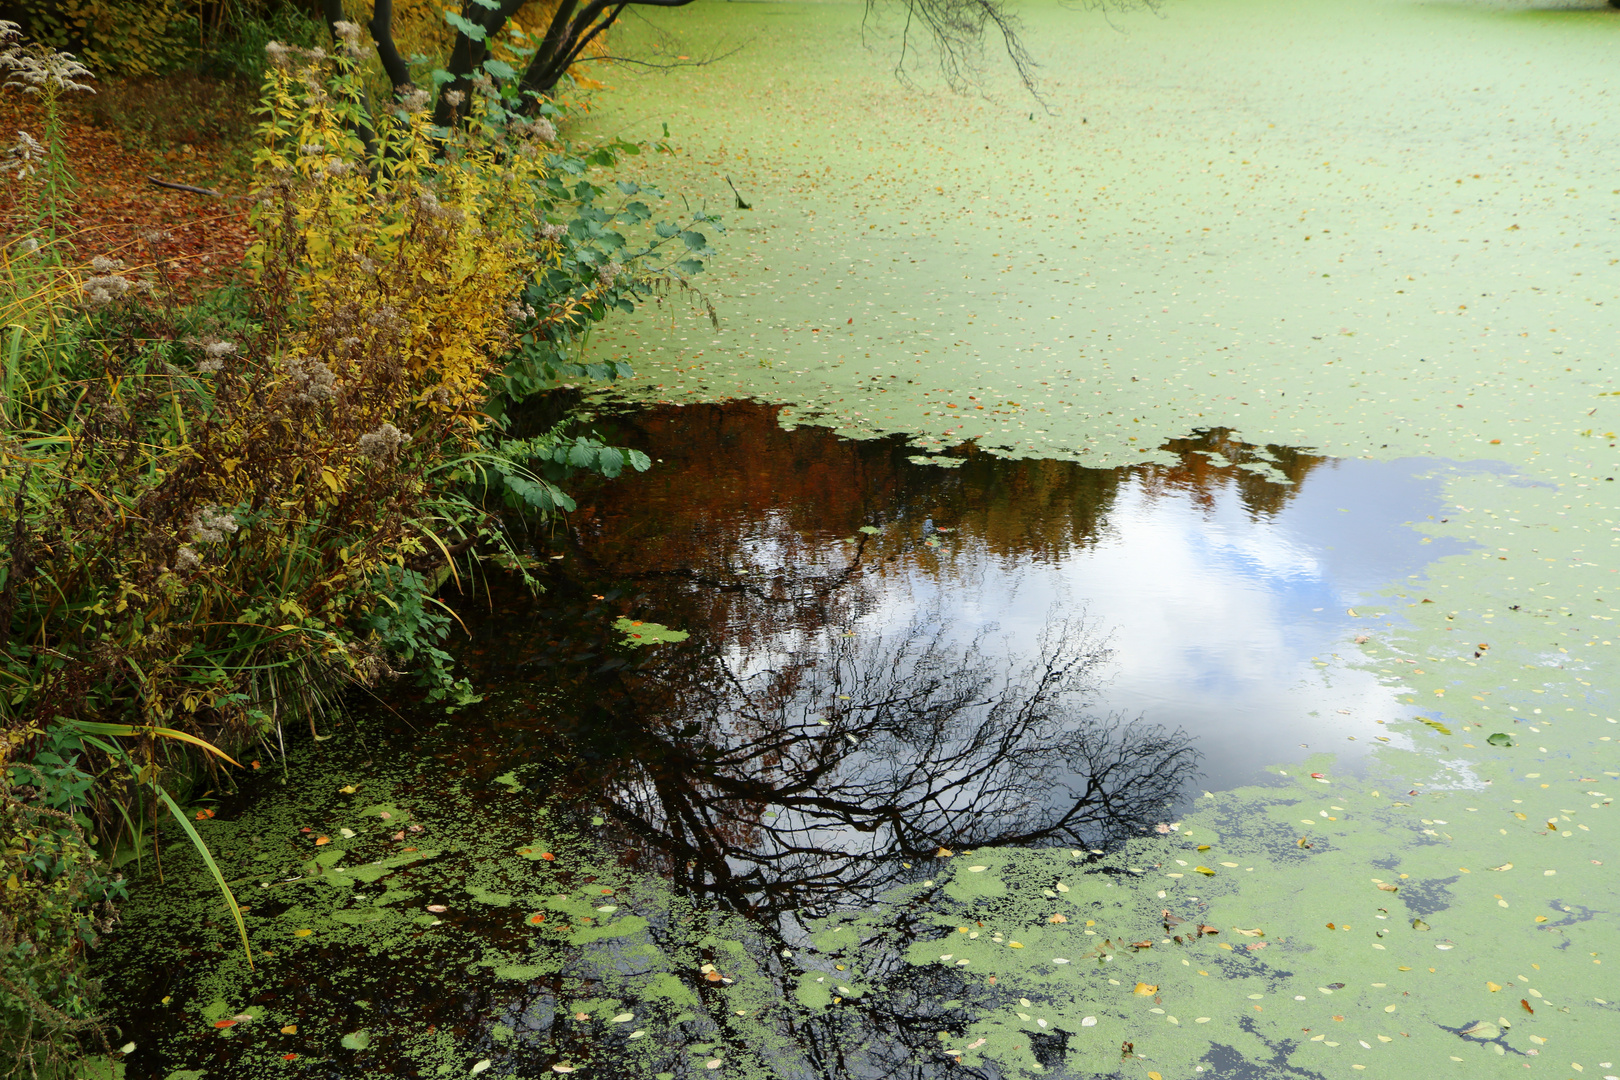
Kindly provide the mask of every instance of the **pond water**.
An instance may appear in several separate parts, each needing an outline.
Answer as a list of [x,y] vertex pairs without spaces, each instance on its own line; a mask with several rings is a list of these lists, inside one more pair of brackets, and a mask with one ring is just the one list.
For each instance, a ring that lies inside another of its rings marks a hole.
[[[736,404],[643,409],[594,418],[604,436],[652,455],[654,471],[586,488],[567,527],[534,540],[544,593],[496,577],[459,605],[470,636],[457,652],[487,701],[446,723],[400,697],[403,717],[373,710],[223,803],[203,828],[245,903],[261,969],[216,952],[230,940],[183,840],[166,844],[169,883],[141,882],[110,960],[127,1029],[143,1033],[126,1065],[153,1075],[295,1066],[299,1074],[459,1075],[486,1058],[495,1075],[530,1075],[558,1064],[615,1076],[677,1067],[694,1053],[780,1076],[884,1075],[895,1064],[926,1074],[939,1063],[914,1037],[919,1024],[961,1030],[982,990],[953,971],[943,995],[908,990],[907,1038],[858,999],[894,995],[923,977],[906,958],[934,934],[911,923],[919,899],[938,896],[939,850],[1026,849],[1074,874],[1065,899],[1142,913],[1107,893],[1205,787],[1233,787],[1312,741],[1374,740],[1398,716],[1376,675],[1338,661],[1340,640],[1389,623],[1347,611],[1389,567],[1420,567],[1429,544],[1406,524],[1437,510],[1436,464],[1337,461],[1280,447],[1252,448],[1212,431],[1171,448],[1179,464],[1109,469],[991,456],[971,447],[923,458],[903,439],[845,440],[820,427],[783,428],[775,406]],[[1067,1053],[1056,1029],[1022,1049],[1050,1067]],[[835,941],[858,926],[867,955],[859,965]],[[736,1007],[793,989],[794,1008]],[[844,1043],[839,1065],[820,1059],[817,1042]]]

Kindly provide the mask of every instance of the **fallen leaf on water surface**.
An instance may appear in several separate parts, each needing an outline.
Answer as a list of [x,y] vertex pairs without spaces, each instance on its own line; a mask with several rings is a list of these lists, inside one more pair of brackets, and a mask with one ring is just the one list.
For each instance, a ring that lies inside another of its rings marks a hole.
[[724,977],[717,971],[708,971],[705,976],[706,980],[712,982],[719,982]]
[[940,846],[935,853],[935,857],[944,858],[951,857],[954,853],[950,850]]
[[1492,733],[1486,738],[1489,745],[1500,747],[1510,747],[1514,745],[1511,736],[1505,733]]
[[279,1031],[283,1034],[291,1035],[297,1033],[298,1029],[297,1024],[290,1024],[282,1027]]
[[575,1071],[575,1066],[559,1063],[551,1066],[552,1071],[565,1074]]
[[1216,872],[1212,869],[1204,866],[1198,866],[1194,867],[1195,872],[1203,874],[1207,876],[1214,876]]
[[1138,982],[1133,989],[1134,994],[1142,996],[1151,996],[1157,992],[1159,988],[1158,985]]
[[331,843],[330,836],[320,836],[315,841],[315,846],[323,846]]
[[353,830],[346,828],[340,828],[340,834],[343,838],[348,839],[355,837],[357,835]]
[[546,917],[544,913],[535,913],[530,915],[527,919],[528,925],[539,925],[544,923]]
[[1413,929],[1421,931],[1426,931],[1430,929],[1430,926],[1423,920],[1419,918],[1414,918],[1411,925]]
[[1086,1027],[1095,1026],[1097,1022],[1097,1018],[1094,1016],[1086,1016],[1081,1021],[1081,1026]]
[[340,793],[349,794],[355,793],[357,789],[355,784],[349,784],[339,788]]
[[1245,936],[1258,937],[1263,937],[1264,933],[1262,929],[1258,928],[1250,929],[1246,929],[1239,927],[1233,927],[1234,932]]
[[225,1019],[214,1022],[213,1026],[217,1029],[222,1029],[234,1026],[238,1021],[231,1019]]
[[711,1070],[715,1070],[721,1067],[723,1060],[716,1058],[718,1059],[711,1059],[705,1063],[705,1068]]
[[612,1022],[617,1023],[631,1022],[635,1018],[633,1013],[625,1012],[617,1015],[612,1018]]
[[1060,913],[1050,917],[1049,922],[1057,924],[1065,923],[1068,921],[1067,917]]
[[1399,886],[1391,883],[1378,883],[1377,888],[1382,891],[1392,892],[1393,893],[1398,891]]
[[486,1070],[492,1066],[492,1060],[486,1058],[479,1061],[472,1066],[470,1070],[470,1075],[476,1075]]
[[969,872],[977,873],[984,871],[989,868],[985,865],[975,865],[967,868]]
[[340,1041],[343,1048],[354,1050],[363,1050],[369,1047],[370,1043],[369,1031],[363,1030],[343,1035]]
[[294,937],[307,937],[312,935],[314,931],[312,929],[304,928],[302,929],[298,929],[294,931]]
[[1521,1005],[1525,1011],[1533,1015],[1535,1011],[1526,999],[1521,999]]
[[1161,1074],[1157,1072],[1151,1071],[1147,1074],[1148,1080],[1162,1080]]
[[391,835],[390,839],[396,841],[403,841],[405,835],[404,830],[401,830]]
[[437,914],[446,912],[448,909],[446,905],[440,904],[431,904],[426,906],[427,911]]

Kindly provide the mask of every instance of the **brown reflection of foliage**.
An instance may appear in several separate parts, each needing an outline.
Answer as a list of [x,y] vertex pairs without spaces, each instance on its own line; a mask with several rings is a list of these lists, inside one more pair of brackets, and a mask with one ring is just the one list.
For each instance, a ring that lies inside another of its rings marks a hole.
[[[886,576],[919,570],[949,582],[978,560],[1054,561],[1096,542],[1124,484],[1141,483],[1151,493],[1189,492],[1198,503],[1211,508],[1220,489],[1234,485],[1251,514],[1275,514],[1325,458],[1282,447],[1254,448],[1219,428],[1165,445],[1180,457],[1178,464],[1095,470],[1067,461],[1000,458],[967,445],[947,456],[954,468],[916,463],[917,450],[900,437],[848,441],[820,427],[781,428],[776,406],[737,401],[721,405],[653,408],[598,423],[608,441],[641,448],[658,461],[649,473],[581,489],[579,511],[570,519],[581,557],[601,577],[686,585],[695,623],[727,633],[740,648],[755,648],[792,625],[809,632],[861,612]],[[938,549],[924,545],[929,537],[946,540]],[[859,532],[863,525],[882,529],[875,536]]]

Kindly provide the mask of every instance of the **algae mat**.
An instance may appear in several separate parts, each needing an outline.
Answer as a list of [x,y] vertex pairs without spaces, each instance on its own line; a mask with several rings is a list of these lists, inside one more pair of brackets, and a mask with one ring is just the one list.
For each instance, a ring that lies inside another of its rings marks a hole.
[[722,326],[661,308],[595,343],[639,365],[632,397],[683,402],[756,395],[852,435],[907,431],[925,451],[972,439],[999,452],[1108,464],[1158,458],[1157,447],[1202,428],[1226,427],[1251,444],[1307,446],[1338,456],[1502,462],[1512,470],[1449,476],[1445,515],[1418,527],[1471,546],[1365,598],[1360,666],[1382,674],[1394,704],[1405,706],[1413,750],[1385,750],[1365,780],[1341,780],[1326,760],[1271,787],[1218,793],[1181,824],[1186,851],[1166,852],[1146,904],[1221,930],[1185,948],[1134,926],[1103,979],[1075,975],[1084,919],[1044,925],[1040,948],[992,950],[974,963],[1050,1011],[1006,1003],[983,1015],[984,1033],[945,1046],[964,1061],[1038,1064],[1036,1036],[1062,1028],[1070,1067],[1132,1076],[1245,1075],[1613,1075],[1620,1056],[1614,821],[1617,542],[1614,351],[1620,148],[1612,137],[1620,14],[1592,4],[1186,2],[1105,17],[1050,4],[1022,8],[1046,102],[1032,103],[991,63],[987,97],[963,97],[891,79],[894,23],[862,29],[858,4],[704,4],[663,20],[682,55],[742,43],[734,58],[666,76],[617,71],[593,121],[598,130],[650,136],[667,120],[682,153],[645,164],[667,188],[714,208],[733,206],[728,176],[754,209],[726,211],[730,229],[708,282]]

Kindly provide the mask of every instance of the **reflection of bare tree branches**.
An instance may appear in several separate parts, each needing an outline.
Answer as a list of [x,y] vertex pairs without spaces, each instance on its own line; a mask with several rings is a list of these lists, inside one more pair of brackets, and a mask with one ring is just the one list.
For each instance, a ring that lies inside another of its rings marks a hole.
[[716,657],[709,678],[691,679],[689,655],[678,670],[650,670],[649,679],[679,683],[659,726],[681,738],[668,738],[617,774],[607,794],[617,815],[648,842],[666,851],[675,879],[695,890],[713,893],[734,909],[758,912],[864,904],[907,875],[901,862],[931,856],[936,848],[1042,843],[1100,846],[1139,832],[1174,794],[1197,758],[1185,735],[1135,723],[1096,720],[1082,711],[1106,654],[1077,623],[1057,623],[1044,634],[1039,656],[1022,669],[986,656],[981,639],[954,645],[943,625],[914,625],[893,638],[859,640],[831,634],[825,646],[744,677]]

